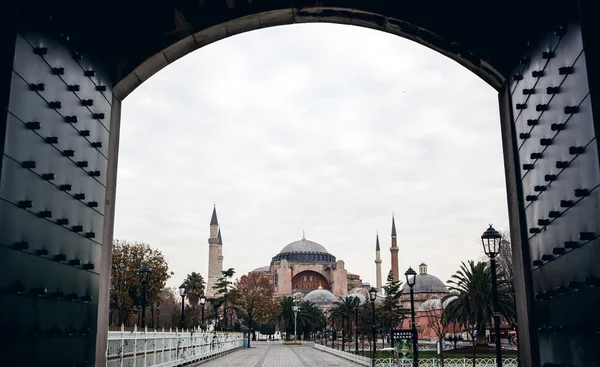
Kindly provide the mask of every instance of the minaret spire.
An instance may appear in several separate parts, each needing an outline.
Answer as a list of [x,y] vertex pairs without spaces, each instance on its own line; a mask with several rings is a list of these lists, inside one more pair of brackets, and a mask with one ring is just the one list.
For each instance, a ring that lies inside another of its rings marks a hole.
[[395,282],[399,281],[398,257],[398,253],[399,249],[397,246],[397,237],[394,213],[392,216],[391,246],[390,250],[391,258],[391,268],[393,281]]
[[376,267],[376,288],[378,292],[381,292],[382,288],[382,281],[381,264],[382,262],[380,254],[380,248],[378,234],[377,232],[376,241],[376,257],[375,261]]
[[211,218],[210,225],[218,225],[218,221],[216,211],[216,204],[213,208],[212,216]]
[[224,244],[222,242],[221,231],[219,227],[218,234],[218,244],[220,245]]

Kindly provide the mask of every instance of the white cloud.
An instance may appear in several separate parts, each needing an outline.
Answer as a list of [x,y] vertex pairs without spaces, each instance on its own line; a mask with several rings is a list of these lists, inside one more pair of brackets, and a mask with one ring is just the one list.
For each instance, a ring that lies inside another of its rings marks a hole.
[[496,92],[459,64],[413,42],[395,36],[363,28],[322,24],[304,24],[254,31],[214,43],[187,56],[153,76],[126,99],[123,109],[115,237],[143,241],[163,250],[175,275],[169,284],[177,286],[189,271],[207,272],[208,228],[212,206],[215,201],[223,234],[225,267],[235,267],[240,275],[265,264],[288,243],[299,239],[305,229],[308,238],[324,245],[332,253],[345,261],[348,270],[375,284],[374,252],[376,230],[380,231],[384,273],[389,270],[391,212],[396,213],[401,271],[426,261],[431,272],[446,281],[462,261],[481,257],[477,240],[490,221],[500,230],[508,227]]

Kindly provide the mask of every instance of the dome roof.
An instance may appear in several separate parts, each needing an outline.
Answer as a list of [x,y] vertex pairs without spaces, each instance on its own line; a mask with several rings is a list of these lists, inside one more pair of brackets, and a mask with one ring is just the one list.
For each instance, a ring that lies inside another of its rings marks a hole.
[[429,299],[421,304],[417,311],[429,311],[438,310],[442,309],[442,303],[440,299],[436,297],[437,298],[433,298]]
[[443,305],[444,309],[448,306],[448,304],[459,298],[455,295],[454,295],[447,298],[443,301]]
[[[416,279],[415,284],[413,288],[414,293],[449,293],[447,288],[443,282],[438,278],[432,275],[424,273],[416,274]],[[402,294],[407,294],[411,291],[407,284],[404,284],[402,291]]]
[[266,272],[270,271],[270,266],[262,266],[264,267],[260,267],[253,270],[250,272]]
[[449,303],[453,301],[458,298],[457,296],[453,296],[449,297],[444,300],[443,301],[436,296],[432,296],[431,298],[421,304],[417,311],[429,311],[445,309]]
[[328,254],[328,251],[321,245],[315,242],[305,239],[293,242],[287,245],[279,252],[280,254],[296,252],[320,253],[324,253]]
[[337,301],[337,297],[333,293],[328,290],[322,289],[317,289],[310,292],[304,297],[304,301],[310,302],[317,306],[322,307],[326,307],[333,306],[334,302]]

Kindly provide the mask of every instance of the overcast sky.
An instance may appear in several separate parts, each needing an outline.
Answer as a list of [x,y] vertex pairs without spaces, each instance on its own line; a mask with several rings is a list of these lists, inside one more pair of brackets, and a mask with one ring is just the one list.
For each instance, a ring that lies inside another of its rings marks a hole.
[[287,244],[300,239],[305,229],[307,239],[320,243],[365,281],[375,284],[375,236],[379,230],[382,252],[384,280],[390,267],[391,217],[395,212],[398,237],[400,272],[425,261],[430,272],[446,282],[463,260],[481,259],[480,236],[490,222],[499,230],[508,226],[497,95],[491,87],[457,63],[425,47],[393,35],[357,27],[321,24],[303,24],[271,28],[242,34],[208,45],[165,68],[133,92],[123,105],[118,181],[115,238],[146,242],[163,252],[175,274],[167,285],[178,286],[189,271],[207,274],[209,224],[212,207],[215,202],[223,239],[224,268],[234,267],[239,276],[268,263]]

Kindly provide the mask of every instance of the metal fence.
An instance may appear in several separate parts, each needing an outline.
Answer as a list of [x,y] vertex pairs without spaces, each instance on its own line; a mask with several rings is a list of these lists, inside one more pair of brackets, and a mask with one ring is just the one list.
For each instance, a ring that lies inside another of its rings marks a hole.
[[328,347],[315,343],[314,348],[337,356],[364,366],[371,366],[371,359],[367,357],[348,352],[335,349]]
[[[315,343],[313,348],[326,352],[367,367],[373,366],[371,358],[340,350],[335,349]],[[376,367],[412,367],[412,359],[404,359],[397,362],[392,358],[378,358],[376,361]],[[448,358],[444,360],[444,367],[473,367],[472,359],[468,358]],[[419,358],[419,367],[441,367],[441,361],[435,358]],[[496,362],[494,358],[476,358],[476,367],[492,367],[496,366]],[[503,358],[503,367],[518,367],[517,359],[513,358]]]
[[[413,367],[412,360],[400,360],[399,362],[395,362],[392,358],[377,359],[376,367]],[[448,359],[444,359],[444,367],[472,367],[473,365],[472,359],[468,358],[450,358]],[[419,367],[441,367],[442,365],[440,360],[435,358],[419,358]],[[496,367],[496,362],[495,358],[477,358],[475,366],[478,367]],[[518,367],[517,359],[513,358],[503,358],[503,367]]]
[[194,331],[138,331],[134,328],[134,331],[109,331],[108,336],[107,359],[107,367],[169,367],[181,365],[220,355],[243,346],[243,333],[202,333]]

